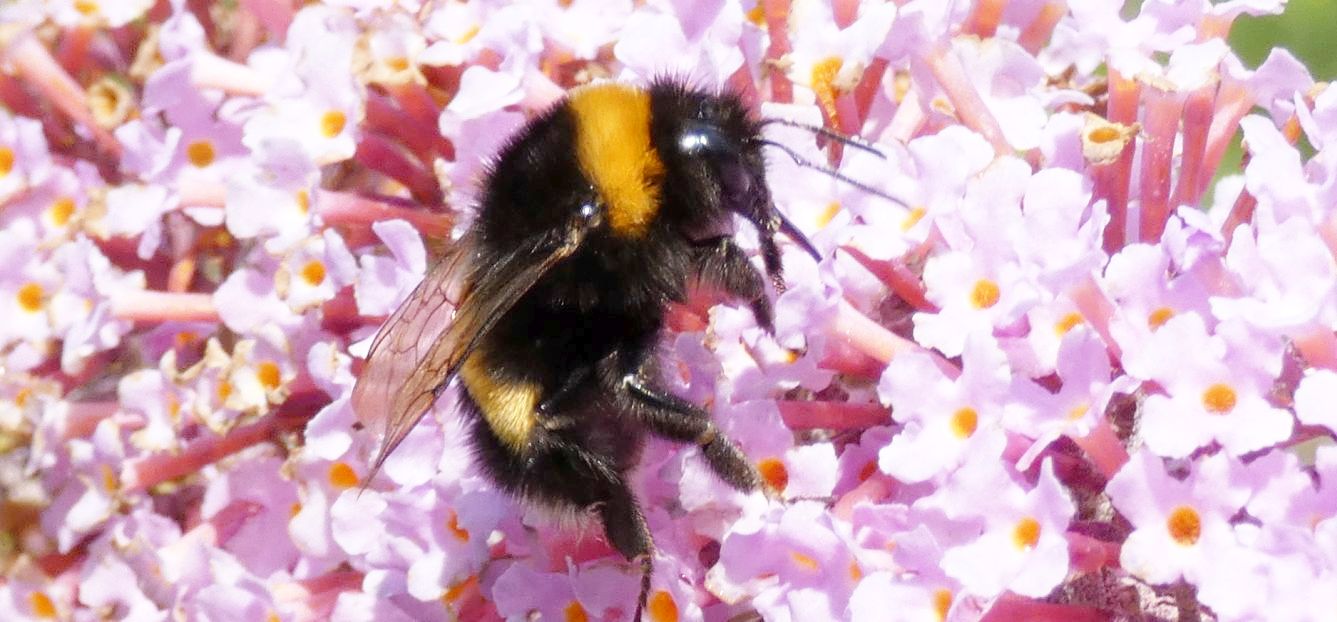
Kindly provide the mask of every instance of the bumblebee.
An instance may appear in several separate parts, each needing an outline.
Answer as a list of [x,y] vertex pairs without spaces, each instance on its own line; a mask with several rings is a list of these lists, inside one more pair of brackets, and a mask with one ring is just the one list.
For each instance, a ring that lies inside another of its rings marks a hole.
[[[661,80],[644,87],[605,82],[581,87],[516,133],[489,168],[473,225],[381,328],[352,396],[359,418],[386,431],[372,466],[376,470],[456,377],[479,466],[504,490],[539,505],[594,513],[601,521],[609,543],[628,560],[642,565],[642,584],[634,618],[639,620],[650,588],[652,538],[628,479],[648,434],[698,446],[710,469],[723,481],[744,492],[759,488],[758,472],[736,445],[720,432],[705,409],[668,392],[662,385],[657,349],[669,302],[682,300],[694,280],[748,304],[760,327],[774,330],[766,277],[782,287],[781,254],[775,237],[782,232],[816,257],[814,246],[775,208],[766,182],[763,155],[762,125],[735,95],[698,90],[675,80]],[[757,228],[764,276],[734,241],[730,226],[737,214]]]

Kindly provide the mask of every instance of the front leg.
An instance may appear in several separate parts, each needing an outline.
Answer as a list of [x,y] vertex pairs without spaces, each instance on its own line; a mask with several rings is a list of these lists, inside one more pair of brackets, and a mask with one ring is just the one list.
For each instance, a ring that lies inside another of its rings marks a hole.
[[[703,283],[719,288],[731,296],[748,302],[757,324],[769,333],[774,334],[774,319],[770,301],[766,294],[763,277],[750,262],[742,250],[730,236],[718,236],[695,242],[694,259],[698,279]],[[777,287],[782,287],[781,283],[777,282]]]
[[720,432],[704,409],[652,385],[637,374],[628,374],[623,378],[620,388],[631,399],[639,403],[642,420],[652,433],[671,440],[699,445],[711,469],[721,480],[742,491],[756,490],[761,481],[755,468],[734,443]]

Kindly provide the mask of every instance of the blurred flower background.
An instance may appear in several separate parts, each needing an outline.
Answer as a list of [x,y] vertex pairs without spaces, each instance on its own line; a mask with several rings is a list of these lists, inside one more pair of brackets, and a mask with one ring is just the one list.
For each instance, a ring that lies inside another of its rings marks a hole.
[[[653,441],[634,480],[657,546],[648,620],[1324,620],[1337,608],[1337,99],[1331,2],[1020,0],[858,2],[854,0],[443,1],[71,0],[0,5],[0,620],[627,620],[635,603],[640,571],[609,549],[595,523],[560,526],[501,493],[475,470],[449,390],[374,479],[365,482],[377,431],[360,429],[347,400],[373,334],[470,218],[477,180],[506,138],[573,86],[602,78],[641,82],[666,73],[737,92],[761,114],[824,125],[878,143],[884,156],[817,142],[811,133],[773,125],[773,139],[897,199],[876,196],[774,154],[768,171],[778,205],[816,243],[823,260],[788,247],[773,338],[741,307],[698,293],[674,308],[662,349],[674,391],[709,409],[783,498],[743,495],[714,479],[694,449]],[[1302,59],[1274,44],[1286,29]]]

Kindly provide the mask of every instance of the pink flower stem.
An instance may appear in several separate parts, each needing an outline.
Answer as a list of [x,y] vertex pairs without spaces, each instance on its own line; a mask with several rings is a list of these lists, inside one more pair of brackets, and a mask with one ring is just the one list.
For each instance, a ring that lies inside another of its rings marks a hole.
[[926,63],[932,74],[954,107],[956,115],[964,125],[982,135],[994,148],[996,155],[1011,154],[1013,150],[1006,140],[997,121],[987,107],[971,79],[947,42],[940,42],[919,59]]
[[822,369],[834,371],[847,375],[871,379],[878,378],[886,365],[878,360],[842,341],[828,341],[818,364]]
[[757,109],[762,104],[762,99],[755,81],[748,66],[745,64],[737,69],[726,81],[731,91],[739,95],[740,99],[750,108]]
[[[436,129],[441,108],[424,85],[412,82],[406,82],[384,86],[389,95],[398,105],[411,121],[408,131],[428,134],[444,141]],[[422,128],[431,128],[431,131],[424,132]]]
[[853,91],[857,107],[857,113],[861,128],[869,113],[873,100],[882,87],[882,83],[889,65],[889,60],[882,58],[874,58],[865,71],[859,83]]
[[161,483],[196,472],[205,466],[223,459],[251,446],[273,439],[277,433],[303,426],[318,409],[317,402],[329,400],[307,395],[294,394],[275,412],[253,423],[234,428],[223,436],[207,436],[190,442],[178,451],[157,453],[130,460],[123,466],[120,479],[126,491],[143,491]]
[[350,225],[365,228],[378,221],[390,219],[402,219],[413,225],[422,235],[430,237],[444,237],[450,234],[454,221],[450,215],[426,210],[407,201],[396,203],[394,199],[370,197],[348,192],[318,190],[314,197],[314,208],[328,226]]
[[1189,94],[1184,107],[1183,120],[1183,135],[1180,174],[1170,205],[1196,205],[1201,197],[1200,189],[1203,185],[1197,177],[1204,172],[1203,162],[1214,106],[1216,87],[1214,85],[1201,87]]
[[219,90],[229,94],[256,97],[262,96],[270,86],[262,74],[248,66],[222,57],[207,51],[199,51],[192,56],[191,73],[191,83],[198,88]]
[[832,4],[833,20],[840,29],[844,29],[848,27],[857,20],[859,4],[858,0],[833,0]]
[[56,61],[30,30],[24,29],[8,33],[6,37],[0,40],[0,59],[7,61],[16,73],[19,80],[39,91],[59,110],[89,132],[100,149],[117,159],[121,154],[121,145],[111,134],[96,123],[85,90]]
[[899,355],[910,352],[919,352],[928,355],[943,372],[953,378],[959,375],[960,370],[936,352],[925,348],[914,342],[897,335],[856,310],[846,301],[841,299],[838,304],[836,316],[829,328],[836,338],[883,363],[889,362]]
[[1019,35],[1018,42],[1025,50],[1033,55],[1037,54],[1049,41],[1056,26],[1061,19],[1067,12],[1066,0],[1050,0],[1043,5],[1035,17],[1023,30]]
[[789,37],[790,0],[760,0],[763,7],[770,43],[766,51],[764,62],[769,80],[771,100],[780,103],[791,103],[793,99],[793,87],[782,64],[784,58],[792,49]]
[[[1241,225],[1251,221],[1258,201],[1248,192],[1247,188],[1242,188],[1222,225],[1221,232],[1228,246],[1232,241],[1234,230]],[[1247,169],[1252,155],[1246,152],[1241,158],[1241,170]]]
[[1070,436],[1077,445],[1082,448],[1101,474],[1108,478],[1112,477],[1129,459],[1127,451],[1115,433],[1109,421],[1105,416],[1096,417],[1096,424],[1086,436],[1082,437]]
[[453,152],[436,131],[425,132],[415,119],[387,97],[371,90],[367,96],[364,129],[397,138],[406,147],[424,164],[430,164],[435,156],[445,157],[448,152]]
[[894,260],[886,261],[872,259],[856,247],[846,245],[839,248],[847,254],[890,288],[892,293],[918,311],[937,312],[937,306],[927,300],[925,288],[921,280],[906,267],[903,260]]
[[895,480],[879,472],[874,472],[870,477],[842,496],[832,506],[831,512],[834,516],[848,521],[855,507],[863,503],[880,503],[889,497],[897,484]]
[[1150,83],[1145,91],[1147,103],[1143,128],[1146,137],[1142,146],[1140,181],[1139,241],[1146,243],[1158,243],[1170,213],[1169,196],[1173,158],[1173,150],[1185,99],[1182,94],[1170,88],[1163,88]]
[[295,4],[289,0],[241,0],[240,6],[244,7],[244,12],[254,16],[275,41],[283,41],[295,12]]
[[917,88],[912,84],[899,103],[885,133],[894,140],[904,143],[908,142],[916,136],[927,121],[926,111]]
[[1215,102],[1215,109],[1208,132],[1197,180],[1199,185],[1198,196],[1205,192],[1239,127],[1239,122],[1252,108],[1254,100],[1246,85],[1241,83],[1227,82],[1220,85]]
[[818,429],[843,430],[860,430],[890,422],[889,409],[878,404],[861,404],[841,402],[788,400],[778,400],[777,405],[783,420],[789,428],[797,430]]
[[[1110,220],[1104,232],[1103,247],[1106,252],[1112,254],[1123,248],[1126,243],[1128,226],[1127,215],[1135,141],[1129,140],[1115,163],[1104,168],[1097,177],[1095,197],[1106,199]],[[1109,72],[1108,100],[1106,116],[1109,122],[1131,125],[1137,121],[1140,87],[1136,81],[1125,78],[1112,68]]]
[[1321,326],[1307,328],[1303,333],[1291,335],[1292,343],[1303,357],[1310,367],[1326,369],[1337,371],[1337,337],[1329,328]]
[[226,544],[245,525],[246,521],[264,511],[264,506],[257,502],[241,499],[229,504],[191,529],[191,533],[212,545],[217,546]]
[[1114,359],[1121,357],[1121,349],[1110,332],[1109,323],[1115,311],[1115,307],[1102,290],[1093,274],[1086,277],[1071,287],[1066,293],[1083,317],[1105,344],[1107,350]]
[[1085,606],[1047,603],[1019,596],[1008,592],[998,598],[988,612],[981,618],[981,622],[1108,622],[1111,618],[1109,613],[1101,609]]
[[358,143],[354,157],[359,163],[392,179],[407,188],[415,200],[432,205],[438,205],[443,201],[442,192],[435,176],[421,165],[413,161],[388,137],[374,132],[365,132]]
[[265,39],[267,31],[257,18],[255,13],[248,11],[238,11],[235,15],[233,29],[227,45],[227,59],[237,62],[244,62],[255,48]]
[[160,323],[170,321],[183,321],[218,322],[219,317],[211,295],[203,293],[179,293],[145,290],[135,290],[112,297],[111,312],[114,318],[140,323]]
[[1069,544],[1070,565],[1073,571],[1087,573],[1097,571],[1104,567],[1118,567],[1120,551],[1120,547],[1118,543],[1104,541],[1082,534],[1070,531],[1064,534]]
[[1003,11],[1008,3],[1008,0],[979,0],[976,4],[974,10],[967,20],[964,29],[966,33],[975,35],[981,38],[989,38],[994,36],[1001,20]]
[[82,23],[64,29],[57,48],[56,59],[63,68],[72,75],[79,75],[88,68],[89,50],[93,38],[97,30],[87,23]]
[[[107,419],[115,418],[120,408],[119,402],[114,401],[79,402],[71,401],[66,403],[68,408],[63,427],[60,431],[61,438],[65,440],[89,437],[100,422]],[[142,425],[142,418],[137,417]],[[123,420],[128,424],[133,421]]]

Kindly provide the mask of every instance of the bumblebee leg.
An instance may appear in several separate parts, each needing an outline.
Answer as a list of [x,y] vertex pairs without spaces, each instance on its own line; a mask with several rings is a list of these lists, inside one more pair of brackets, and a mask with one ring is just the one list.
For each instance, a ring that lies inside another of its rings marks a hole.
[[698,277],[702,282],[719,287],[731,296],[748,301],[758,324],[769,333],[774,333],[773,313],[770,301],[766,294],[763,278],[730,236],[719,236],[697,242],[694,256]]
[[535,411],[544,428],[555,431],[574,422],[568,417],[563,417],[556,414],[559,409],[581,383],[589,377],[593,370],[590,366],[581,366],[575,368],[550,395],[546,396],[536,407]]
[[760,479],[753,465],[731,440],[721,434],[705,410],[689,402],[651,385],[635,374],[629,374],[623,378],[622,387],[632,398],[646,407],[642,409],[643,421],[649,430],[657,435],[671,440],[694,443],[700,446],[709,466],[725,482],[742,491],[756,490],[760,483]]
[[608,498],[598,505],[598,511],[610,544],[630,562],[640,562],[642,573],[641,585],[633,620],[639,622],[648,599],[653,567],[653,542],[643,515],[632,493],[625,483],[618,482],[608,493]]

